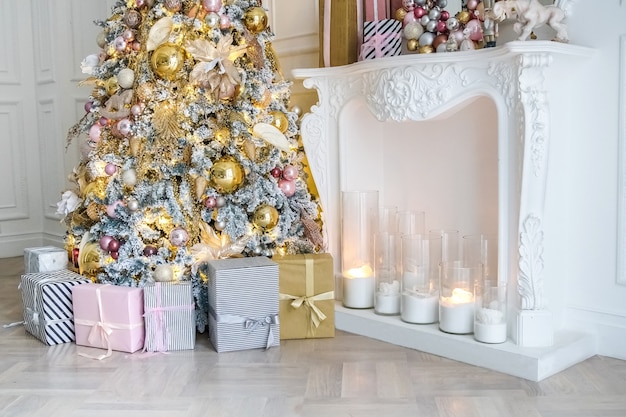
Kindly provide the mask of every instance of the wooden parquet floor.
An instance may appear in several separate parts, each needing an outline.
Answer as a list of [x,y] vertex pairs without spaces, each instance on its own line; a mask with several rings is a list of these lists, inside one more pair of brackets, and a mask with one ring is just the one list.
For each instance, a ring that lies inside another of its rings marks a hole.
[[[596,356],[546,380],[536,383],[427,354],[342,332],[332,339],[290,340],[268,351],[256,350],[217,354],[210,345],[206,334],[199,334],[195,350],[145,356],[114,352],[112,357],[99,362],[79,356],[73,343],[48,347],[30,335],[21,327],[0,328],[0,417],[61,417],[283,417],[296,416],[319,417],[391,417],[406,416],[431,417],[626,417],[626,361]],[[0,259],[0,325],[22,320],[22,301],[17,287],[23,268],[23,258]]]

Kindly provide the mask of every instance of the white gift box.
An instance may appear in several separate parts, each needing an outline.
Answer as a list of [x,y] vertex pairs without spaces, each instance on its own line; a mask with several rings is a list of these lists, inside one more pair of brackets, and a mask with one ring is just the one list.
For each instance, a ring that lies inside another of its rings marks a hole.
[[68,257],[67,253],[64,249],[52,246],[48,246],[44,247],[24,248],[24,255],[25,273],[50,272],[63,270],[67,268],[68,262]]
[[24,310],[24,326],[26,331],[48,345],[53,345],[75,341],[75,330],[73,318],[72,289],[75,286],[92,282],[87,278],[67,270],[53,272],[24,274],[21,278],[20,288],[22,295]]
[[278,283],[279,273],[278,264],[265,257],[250,257],[214,260],[208,263],[209,338],[217,352],[264,348],[280,345],[279,309]]

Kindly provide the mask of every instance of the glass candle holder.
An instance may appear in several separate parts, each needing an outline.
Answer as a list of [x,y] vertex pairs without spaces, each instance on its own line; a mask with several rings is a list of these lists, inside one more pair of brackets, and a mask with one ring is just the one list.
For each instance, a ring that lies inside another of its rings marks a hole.
[[453,262],[459,260],[459,230],[449,230],[442,229],[438,230],[429,230],[429,239],[434,239],[439,238],[440,246],[440,256],[441,262]]
[[419,324],[430,324],[438,321],[438,268],[439,258],[436,249],[440,246],[439,237],[431,240],[419,234],[402,236],[402,254],[401,258],[402,264],[402,285],[401,318],[404,322]]
[[498,282],[498,243],[496,235],[482,234],[463,235],[463,260],[466,265],[470,266],[483,265],[483,273],[486,280]]
[[475,302],[474,337],[479,342],[496,344],[505,342],[507,339],[507,321],[506,314],[507,308],[506,285],[502,284],[498,285],[497,281],[485,279],[476,283],[474,292]]
[[376,260],[374,273],[375,275],[376,289],[374,309],[375,313],[382,315],[399,315],[401,310],[400,295],[401,284],[400,275],[400,240],[397,234],[380,231],[376,236],[375,243],[375,258]]
[[397,213],[398,234],[403,235],[424,235],[425,229],[425,211],[407,210],[402,210]]
[[397,233],[398,229],[398,210],[396,206],[381,206],[379,209],[379,215],[377,231],[382,232],[393,234]]
[[342,218],[341,251],[343,294],[343,306],[350,308],[370,308],[374,307],[375,279],[374,274],[374,240],[378,222],[378,191],[343,191],[342,196]]
[[473,333],[474,327],[474,314],[475,310],[474,289],[475,283],[482,280],[482,266],[465,266],[459,261],[442,262],[441,266],[440,281],[439,308],[439,329],[444,332],[455,334],[469,334]]

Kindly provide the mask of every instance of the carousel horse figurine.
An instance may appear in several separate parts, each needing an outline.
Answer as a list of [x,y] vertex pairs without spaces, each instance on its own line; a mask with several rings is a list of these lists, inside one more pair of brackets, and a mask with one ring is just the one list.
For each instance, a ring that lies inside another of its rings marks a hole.
[[537,0],[506,0],[495,2],[494,6],[491,12],[491,18],[496,21],[501,22],[506,19],[516,17],[517,21],[514,26],[515,32],[519,35],[518,40],[524,41],[529,38],[534,28],[546,24],[556,31],[555,41],[567,43],[569,41],[566,26],[563,22],[566,13],[556,5],[543,5]]

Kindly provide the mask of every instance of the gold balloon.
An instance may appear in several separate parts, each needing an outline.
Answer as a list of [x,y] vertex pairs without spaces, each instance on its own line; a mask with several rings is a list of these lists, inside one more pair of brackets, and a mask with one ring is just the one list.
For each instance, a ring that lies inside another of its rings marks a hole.
[[178,72],[182,67],[184,63],[184,57],[180,47],[171,43],[165,43],[154,50],[151,57],[151,65],[154,72],[160,77],[167,80],[173,80]]
[[471,18],[471,14],[467,11],[463,10],[463,11],[458,12],[455,17],[456,17],[458,21],[462,24],[466,24],[470,19]]
[[214,163],[213,167],[211,168],[210,177],[212,184],[217,191],[221,193],[231,193],[238,189],[241,184],[243,183],[245,175],[243,167],[232,157],[224,157]]
[[278,129],[283,133],[285,133],[288,129],[289,125],[289,121],[287,117],[283,112],[279,111],[273,111],[269,113],[271,115],[273,119],[271,124]]
[[418,50],[419,46],[419,42],[418,39],[408,39],[407,42],[407,49],[412,52]]
[[253,33],[257,33],[261,32],[267,28],[268,22],[268,17],[266,11],[261,7],[252,7],[245,12],[244,17],[244,23],[247,29]]
[[273,228],[278,224],[279,216],[278,211],[273,207],[267,204],[263,204],[256,209],[253,216],[253,224],[260,228],[265,230],[269,230]]

